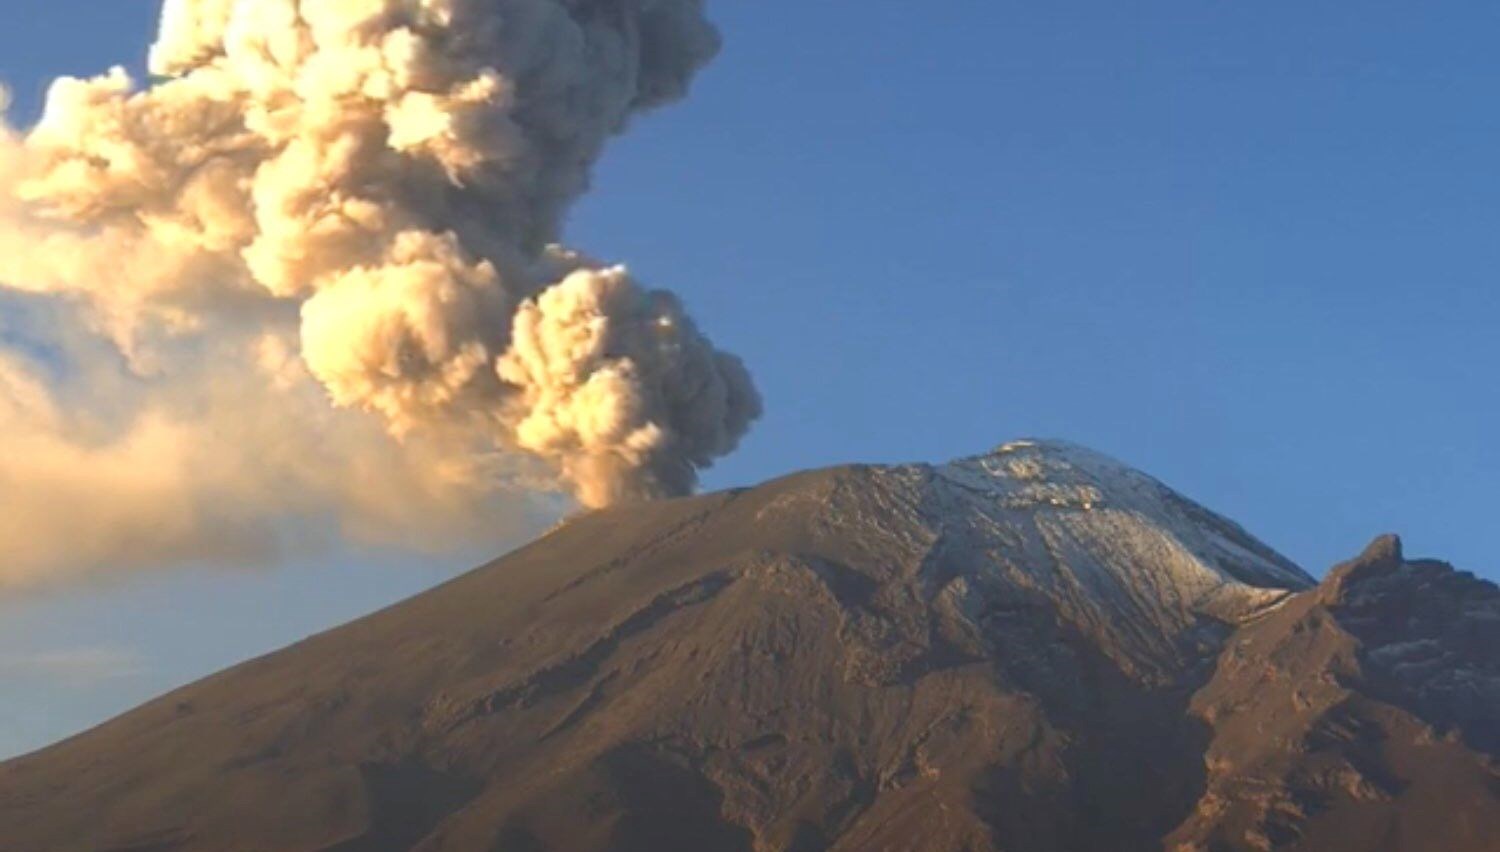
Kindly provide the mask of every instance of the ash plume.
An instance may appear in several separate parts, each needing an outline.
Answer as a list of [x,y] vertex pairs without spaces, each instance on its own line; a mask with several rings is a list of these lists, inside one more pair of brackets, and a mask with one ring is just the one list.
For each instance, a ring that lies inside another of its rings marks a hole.
[[[672,294],[646,287],[626,270],[561,245],[563,220],[608,140],[641,112],[679,98],[720,45],[699,0],[166,0],[145,86],[118,68],[95,78],[55,80],[40,120],[26,132],[0,128],[0,292],[51,320],[26,325],[29,348],[0,333],[0,490],[16,510],[0,526],[0,546],[23,556],[0,570],[0,581],[66,570],[68,547],[92,533],[103,560],[111,544],[132,543],[141,562],[214,558],[267,541],[262,526],[323,513],[343,531],[431,529],[433,511],[485,526],[528,492],[566,491],[587,507],[691,492],[699,470],[733,449],[761,410],[757,391],[740,360],[713,347]],[[47,534],[48,520],[83,498],[96,507],[79,527]]]

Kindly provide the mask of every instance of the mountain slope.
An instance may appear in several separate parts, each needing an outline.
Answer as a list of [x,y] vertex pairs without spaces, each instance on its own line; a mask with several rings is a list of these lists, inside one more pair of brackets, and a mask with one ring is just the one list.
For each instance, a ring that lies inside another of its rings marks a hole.
[[1500,735],[1500,588],[1432,561],[1406,562],[1396,537],[1378,538],[1359,558],[1337,567],[1317,590],[1298,596],[1263,621],[1237,633],[1223,653],[1211,681],[1193,697],[1192,715],[1209,723],[1214,734],[1205,753],[1210,776],[1193,816],[1173,835],[1186,841],[1209,837],[1218,846],[1305,849],[1487,850],[1500,848],[1500,773],[1494,760]]
[[[516,553],[397,606],[175,692],[86,734],[0,767],[0,830],[8,850],[126,850],[1049,849],[1248,849],[1301,841],[1326,850],[1379,848],[1339,840],[1349,820],[1387,819],[1408,848],[1466,849],[1497,824],[1494,748],[1494,587],[1429,563],[1410,565],[1389,554],[1337,572],[1321,586],[1235,525],[1120,464],[1065,443],[1021,442],[944,466],[849,467],[799,474],[753,489],[584,515]],[[1434,800],[1461,790],[1464,818],[1433,826]],[[1450,846],[1422,845],[1401,832],[1426,832]],[[1404,600],[1423,617],[1384,612]]]

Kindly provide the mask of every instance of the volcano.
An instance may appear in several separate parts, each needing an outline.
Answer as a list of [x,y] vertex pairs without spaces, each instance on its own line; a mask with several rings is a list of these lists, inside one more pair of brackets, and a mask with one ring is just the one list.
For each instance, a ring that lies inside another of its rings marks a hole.
[[183,688],[77,737],[0,766],[0,849],[16,852],[619,850],[1480,850],[1500,850],[1500,588],[1436,561],[1408,560],[1390,535],[1318,581],[1242,529],[1148,476],[1101,455],[1058,441],[1022,441],[945,465],[849,466],[796,474],[755,488],[599,511],[576,517],[527,547],[401,604]]

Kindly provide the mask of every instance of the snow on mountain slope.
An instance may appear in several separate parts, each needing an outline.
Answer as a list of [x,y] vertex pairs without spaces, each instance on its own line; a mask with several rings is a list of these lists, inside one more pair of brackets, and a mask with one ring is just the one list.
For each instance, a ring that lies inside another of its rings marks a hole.
[[1315,584],[1304,571],[1236,525],[1184,497],[1153,478],[1096,452],[1061,441],[1023,440],[1002,445],[993,452],[934,467],[931,489],[941,506],[937,513],[948,528],[959,528],[977,554],[974,573],[1046,596],[1070,620],[1148,655],[1160,657],[1174,641],[1207,622],[1231,625],[1253,618],[1290,594]]

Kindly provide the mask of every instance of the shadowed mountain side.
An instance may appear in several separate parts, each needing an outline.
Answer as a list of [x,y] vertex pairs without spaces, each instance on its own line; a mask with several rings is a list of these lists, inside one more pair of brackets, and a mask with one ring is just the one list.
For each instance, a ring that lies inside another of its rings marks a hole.
[[[1066,444],[1017,442],[988,455],[941,466],[849,467],[799,474],[754,489],[585,514],[518,552],[407,602],[175,692],[93,731],[0,767],[0,827],[15,852],[79,850],[487,850],[1156,849],[1169,834],[1177,848],[1253,848],[1300,837],[1331,851],[1373,848],[1320,839],[1341,822],[1287,817],[1273,794],[1261,808],[1245,789],[1281,784],[1295,800],[1310,755],[1333,751],[1384,787],[1359,807],[1425,814],[1434,783],[1459,791],[1470,826],[1487,828],[1495,816],[1493,769],[1461,732],[1484,739],[1493,704],[1451,711],[1455,687],[1427,676],[1418,688],[1378,666],[1379,690],[1334,665],[1336,659],[1398,658],[1336,625],[1380,610],[1352,595],[1346,570],[1322,586],[1232,524],[1119,464]],[[1335,710],[1359,700],[1398,720],[1377,747],[1340,727]],[[1342,656],[1277,651],[1307,634],[1298,613],[1324,612]],[[1447,664],[1467,666],[1487,638],[1425,621]],[[1260,684],[1259,677],[1284,652],[1287,683]],[[1319,688],[1328,694],[1308,713],[1285,712]],[[1461,733],[1423,738],[1440,715]],[[1258,718],[1285,725],[1259,737]],[[1386,582],[1406,588],[1400,561]],[[1431,576],[1419,594],[1449,586]],[[1376,767],[1371,748],[1395,755]]]
[[1191,818],[1172,836],[1191,848],[1333,850],[1491,850],[1500,838],[1500,768],[1496,764],[1496,729],[1500,717],[1500,588],[1439,562],[1405,560],[1396,536],[1378,538],[1361,556],[1334,569],[1318,589],[1296,596],[1259,623],[1242,628],[1228,643],[1211,682],[1193,698],[1193,716],[1210,724],[1215,732],[1207,752],[1209,788]]

